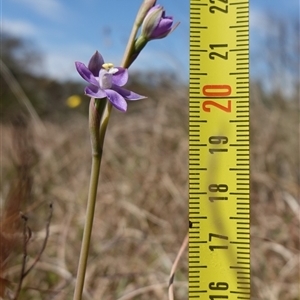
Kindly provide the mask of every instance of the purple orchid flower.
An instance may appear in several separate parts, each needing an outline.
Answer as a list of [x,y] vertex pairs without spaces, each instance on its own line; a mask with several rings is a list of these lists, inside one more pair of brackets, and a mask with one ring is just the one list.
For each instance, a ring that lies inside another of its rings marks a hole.
[[179,24],[179,22],[177,23],[173,26],[173,17],[171,16],[167,16],[166,17],[164,8],[160,5],[154,5],[148,12],[143,22],[142,27],[142,36],[144,36],[147,40],[160,39],[165,37],[171,33]]
[[91,58],[87,68],[82,62],[75,62],[76,68],[81,77],[90,84],[85,88],[85,94],[91,97],[100,99],[107,98],[111,103],[115,107],[119,110],[125,112],[127,109],[127,104],[126,100],[138,100],[147,98],[126,89],[122,88],[128,81],[128,73],[127,69],[120,67],[113,67],[113,65],[109,63],[104,63],[104,59],[97,50]]

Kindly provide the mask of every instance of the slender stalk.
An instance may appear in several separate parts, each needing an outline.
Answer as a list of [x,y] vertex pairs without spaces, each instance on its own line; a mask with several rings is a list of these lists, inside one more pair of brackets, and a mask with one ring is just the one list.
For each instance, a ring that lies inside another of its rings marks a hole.
[[76,285],[75,287],[74,300],[81,300],[86,270],[88,256],[90,241],[93,223],[95,207],[97,190],[102,154],[102,150],[99,154],[94,154],[92,160],[92,165],[91,176],[88,199],[86,217],[86,223],[85,223],[81,249],[78,268]]
[[130,60],[133,47],[134,46],[135,38],[139,28],[139,26],[135,23],[133,26],[129,39],[127,44],[123,58],[121,65],[123,67],[128,67],[128,61]]
[[138,55],[138,53],[134,53],[135,40],[138,30],[142,24],[143,21],[148,11],[155,5],[156,1],[157,0],[144,0],[142,4],[141,5],[134,23],[130,36],[126,47],[121,65],[121,66],[125,68],[129,68],[129,67]]
[[14,76],[10,70],[3,61],[4,60],[0,59],[0,73],[3,77],[7,84],[18,101],[19,101],[25,106],[29,113],[32,118],[36,124],[36,128],[42,133],[46,133],[46,128],[43,123],[24,91],[17,80]]
[[100,142],[100,145],[103,149],[104,139],[106,131],[110,116],[112,107],[111,103],[108,101],[107,101],[101,121],[100,128],[100,134],[99,138]]
[[182,255],[188,244],[189,233],[188,231],[181,246],[174,262],[171,269],[169,281],[168,294],[169,300],[174,300],[174,293],[173,288],[175,273],[178,263]]
[[[77,278],[73,300],[81,300],[84,284],[89,249],[90,245],[90,241],[93,223],[97,192],[103,148],[104,137],[108,121],[107,117],[105,117],[105,110],[108,101],[103,99],[100,100],[92,98],[90,102],[89,121],[92,151],[92,165],[88,198],[87,205],[86,217],[83,235],[77,275]],[[105,121],[106,126],[102,128],[100,126],[101,122]]]

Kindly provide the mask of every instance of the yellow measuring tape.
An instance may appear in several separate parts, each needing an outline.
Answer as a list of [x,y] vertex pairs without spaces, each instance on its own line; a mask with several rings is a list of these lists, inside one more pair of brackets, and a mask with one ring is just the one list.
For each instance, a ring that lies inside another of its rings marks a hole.
[[250,209],[249,186],[249,5],[248,0],[190,0],[190,45],[189,138],[189,218],[190,222],[189,239],[189,299],[215,300],[220,299],[250,299]]

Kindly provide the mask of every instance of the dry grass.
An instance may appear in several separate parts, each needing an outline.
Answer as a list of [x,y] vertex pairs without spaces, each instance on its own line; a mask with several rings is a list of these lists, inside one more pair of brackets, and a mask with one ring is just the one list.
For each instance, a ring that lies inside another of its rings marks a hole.
[[[170,270],[188,228],[188,189],[188,107],[187,90],[158,90],[155,97],[146,101],[133,104],[127,114],[114,113],[110,122],[106,138],[92,241],[86,279],[85,299],[121,300],[130,299],[167,299],[167,287]],[[297,129],[299,112],[289,103],[283,107],[275,106],[271,109],[262,103],[261,96],[254,91],[251,116],[252,144],[251,150],[252,190],[251,200],[252,222],[252,299],[269,300],[299,300],[299,187],[298,140]],[[20,299],[66,300],[72,298],[84,220],[90,170],[90,146],[86,118],[75,115],[61,124],[45,123],[46,133],[36,133],[31,145],[37,156],[36,163],[31,165],[32,189],[23,210],[28,218],[28,225],[33,233],[28,250],[28,265],[34,259],[43,243],[47,218],[49,212],[48,203],[53,202],[54,211],[50,229],[49,241],[40,261],[24,281]],[[17,172],[14,166],[15,154],[10,127],[2,125],[2,198],[6,199]],[[175,299],[187,299],[187,256],[185,252],[176,271]],[[10,290],[14,291],[17,286],[22,259],[21,250],[13,252],[4,276],[11,281]]]
[[299,161],[299,100],[293,101],[284,101],[279,94],[273,96],[264,105],[262,96],[257,89],[252,91],[251,131],[252,142],[251,153],[251,198],[252,272],[253,300],[259,299],[268,300],[300,300],[300,244],[300,219],[299,182],[300,178]]
[[[163,299],[167,297],[167,285],[172,264],[187,231],[187,180],[188,176],[187,153],[188,146],[185,138],[188,131],[186,90],[168,93],[158,93],[157,98],[134,104],[127,115],[114,112],[107,132],[90,255],[86,279],[86,299]],[[29,225],[34,233],[29,251],[32,259],[43,240],[49,201],[53,202],[54,212],[48,244],[40,262],[24,281],[24,290],[21,299],[72,299],[74,275],[76,273],[83,225],[84,221],[91,162],[90,155],[90,145],[86,118],[75,116],[61,124],[45,123],[46,133],[35,138],[35,149],[39,155],[39,162],[32,171],[34,178],[31,200],[32,206],[27,213]],[[3,194],[6,195],[9,188],[10,179],[15,176],[10,153],[14,153],[11,141],[11,128],[3,128],[3,170],[5,180],[3,184]],[[187,293],[186,275],[187,271],[186,253],[185,258],[180,262],[176,276],[175,292],[182,300]],[[8,271],[10,280],[18,281],[19,269],[14,261]],[[126,297],[125,294],[141,289],[136,296]]]

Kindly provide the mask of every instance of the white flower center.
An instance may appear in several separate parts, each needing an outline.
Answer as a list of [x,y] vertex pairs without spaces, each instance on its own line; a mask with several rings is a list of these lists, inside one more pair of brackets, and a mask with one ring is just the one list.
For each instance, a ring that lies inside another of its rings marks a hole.
[[105,90],[106,89],[110,89],[112,86],[112,78],[114,74],[118,72],[118,69],[113,67],[115,66],[111,63],[106,63],[102,65],[103,70],[102,68],[100,71],[99,76],[99,83],[101,88]]
[[114,74],[118,72],[118,69],[114,67],[112,63],[106,63],[102,65],[103,70],[102,68],[100,71],[99,78],[99,83],[101,88],[104,89],[110,89],[112,86],[112,78]]

